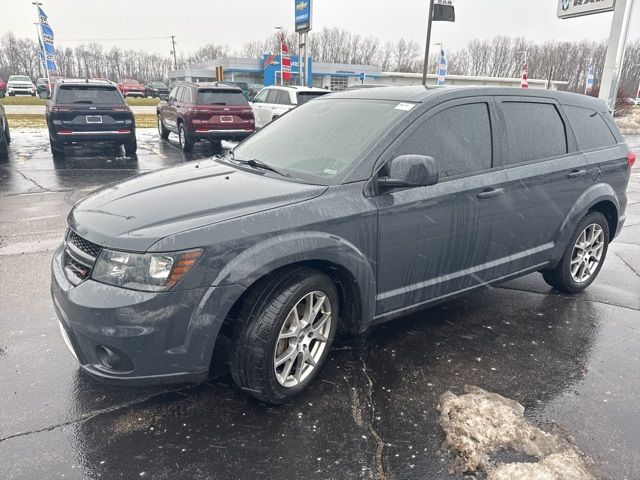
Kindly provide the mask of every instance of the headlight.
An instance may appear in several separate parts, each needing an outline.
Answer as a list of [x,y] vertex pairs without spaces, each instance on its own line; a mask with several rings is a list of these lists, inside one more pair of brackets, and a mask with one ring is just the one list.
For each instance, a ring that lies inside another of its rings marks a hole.
[[147,291],[162,291],[173,287],[187,274],[196,263],[202,254],[202,250],[198,249],[181,252],[137,254],[103,249],[97,260],[92,273],[92,278],[96,281],[129,289]]

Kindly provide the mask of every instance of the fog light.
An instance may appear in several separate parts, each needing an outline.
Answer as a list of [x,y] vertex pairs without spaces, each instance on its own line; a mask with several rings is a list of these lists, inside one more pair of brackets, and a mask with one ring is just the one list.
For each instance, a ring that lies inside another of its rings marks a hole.
[[123,354],[111,348],[101,345],[96,348],[96,354],[99,362],[104,368],[120,372],[125,372],[133,370],[133,365]]

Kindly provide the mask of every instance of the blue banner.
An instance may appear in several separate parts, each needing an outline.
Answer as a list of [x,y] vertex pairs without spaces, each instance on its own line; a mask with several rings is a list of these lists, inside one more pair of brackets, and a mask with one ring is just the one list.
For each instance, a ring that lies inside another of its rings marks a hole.
[[448,64],[445,56],[444,49],[441,48],[440,56],[438,64],[438,74],[437,85],[444,85],[445,83],[448,68]]
[[40,29],[42,39],[41,43],[46,69],[52,71],[57,71],[57,66],[55,60],[54,33],[49,25],[47,16],[40,6],[38,6],[38,10]]

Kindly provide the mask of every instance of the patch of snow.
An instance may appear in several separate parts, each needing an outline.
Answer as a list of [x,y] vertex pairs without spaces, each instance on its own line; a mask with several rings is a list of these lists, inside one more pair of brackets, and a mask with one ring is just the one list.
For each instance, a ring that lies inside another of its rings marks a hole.
[[[488,480],[595,480],[580,452],[558,433],[548,433],[530,424],[524,416],[524,407],[515,401],[477,387],[465,387],[465,394],[456,395],[449,390],[442,394],[437,408],[440,413],[439,423],[445,434],[444,447],[450,451],[454,458],[449,470],[452,474],[485,470]],[[538,462],[494,463],[490,456],[502,450],[509,450],[537,458]]]

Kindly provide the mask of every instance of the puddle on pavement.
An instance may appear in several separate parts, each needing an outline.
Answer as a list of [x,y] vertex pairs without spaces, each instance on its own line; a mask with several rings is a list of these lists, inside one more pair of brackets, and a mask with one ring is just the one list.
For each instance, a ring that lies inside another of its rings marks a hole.
[[[584,456],[559,432],[546,432],[532,425],[524,416],[524,407],[515,401],[476,387],[465,387],[465,394],[457,395],[449,391],[442,394],[438,406],[440,416],[438,421],[445,434],[444,448],[453,457],[448,471],[452,474],[484,472],[487,480],[595,480],[592,461]],[[511,452],[515,458],[512,462],[501,460],[506,452]]]

